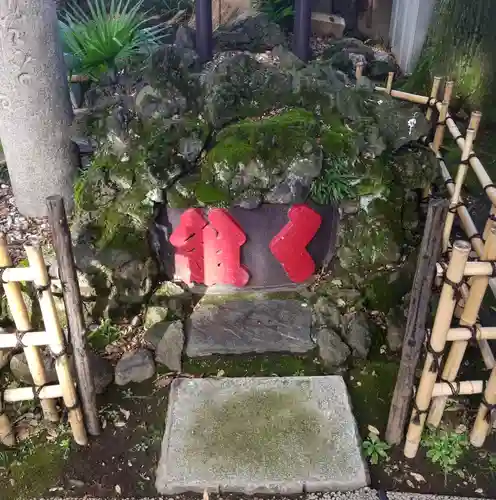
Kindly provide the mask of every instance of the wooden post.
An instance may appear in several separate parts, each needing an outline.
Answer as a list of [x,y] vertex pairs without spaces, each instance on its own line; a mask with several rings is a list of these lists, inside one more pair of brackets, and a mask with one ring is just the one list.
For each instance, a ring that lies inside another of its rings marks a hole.
[[196,16],[196,48],[201,62],[204,63],[211,60],[213,56],[213,33],[212,10],[212,0],[198,0],[195,2]]
[[439,371],[439,366],[446,343],[447,334],[451,323],[456,303],[456,288],[462,283],[464,268],[471,250],[471,244],[466,241],[456,241],[453,246],[453,250],[450,263],[447,270],[445,281],[441,293],[437,312],[429,342],[429,349],[427,353],[423,370],[415,400],[415,404],[407,434],[404,453],[407,458],[413,458],[417,453],[428,410]]
[[437,125],[434,139],[433,143],[434,151],[438,153],[443,143],[446,125],[446,121],[448,116],[448,112],[449,104],[451,100],[453,90],[454,82],[448,81],[446,84],[444,94],[443,101],[439,115],[439,120]]
[[52,335],[57,339],[57,343],[52,343],[49,347],[56,360],[55,366],[59,382],[62,390],[64,403],[68,411],[68,419],[76,442],[81,445],[86,445],[88,442],[81,409],[78,403],[78,399],[73,379],[70,370],[69,359],[65,351],[65,341],[62,329],[59,323],[53,298],[50,288],[50,282],[43,256],[40,248],[32,246],[26,245],[25,249],[29,263],[35,275],[34,284],[37,290],[40,307],[46,331]]
[[[478,319],[479,311],[487,289],[489,281],[489,276],[473,277],[460,321],[460,326],[465,326],[474,329]],[[452,345],[442,373],[442,380],[449,382],[455,381],[464,357],[468,343],[467,341],[455,341]],[[427,423],[436,427],[440,424],[448,398],[445,396],[433,399],[428,417]],[[496,260],[496,228],[493,227],[485,247],[484,254],[482,259],[486,261],[492,261]]]
[[386,433],[386,439],[391,444],[397,444],[402,441],[410,402],[413,394],[414,376],[425,334],[425,324],[437,262],[441,251],[442,231],[446,216],[448,205],[447,200],[432,200],[429,204],[426,224],[417,263],[417,268],[412,288],[400,367],[391,405]]
[[78,387],[84,413],[86,426],[91,435],[96,436],[100,434],[100,425],[96,403],[96,395],[87,354],[86,333],[80,292],[74,260],[70,233],[62,197],[58,196],[47,197],[48,217],[51,228],[53,244],[57,260],[67,316],[71,342],[78,381]]
[[293,31],[293,51],[295,55],[303,61],[307,62],[311,55],[310,40],[311,30],[312,0],[298,0],[295,4],[294,26]]
[[[434,77],[430,97],[437,100],[437,98],[441,82],[441,77]],[[428,108],[426,112],[426,118],[429,122],[430,121],[432,117],[433,110],[431,106],[428,106]]]
[[[8,306],[10,310],[17,330],[21,332],[25,332],[31,330],[32,328],[27,309],[23,298],[20,284],[17,282],[8,282],[3,284]],[[33,382],[36,387],[41,387],[47,384],[47,379],[44,366],[39,348],[34,346],[28,346],[23,348],[29,370],[32,376]],[[54,400],[43,400],[41,402],[44,418],[52,422],[59,422],[59,414]],[[4,234],[0,234],[0,267],[9,267],[13,265],[9,255],[6,238]]]

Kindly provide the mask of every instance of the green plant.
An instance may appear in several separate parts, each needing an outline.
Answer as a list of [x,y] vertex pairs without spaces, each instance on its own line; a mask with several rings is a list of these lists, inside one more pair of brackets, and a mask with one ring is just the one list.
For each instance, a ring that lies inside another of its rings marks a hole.
[[356,180],[354,176],[349,174],[348,157],[339,157],[333,158],[327,164],[324,170],[318,178],[314,180],[311,190],[311,197],[313,201],[319,204],[324,205],[337,202],[354,197],[353,183]]
[[367,458],[369,458],[371,464],[376,465],[382,460],[388,458],[388,453],[387,453],[390,448],[389,444],[381,440],[379,436],[374,432],[369,432],[368,438],[363,442],[362,446],[365,454]]
[[446,475],[454,470],[460,458],[468,447],[469,442],[465,432],[459,432],[442,429],[428,429],[422,440],[422,446],[427,449],[426,455],[433,464],[438,464]]
[[112,324],[111,320],[103,320],[98,328],[89,333],[88,337],[88,341],[91,347],[97,350],[102,350],[108,345],[114,342],[119,339],[121,333],[118,327]]
[[294,14],[294,9],[293,0],[258,0],[254,2],[255,4],[255,8],[267,15],[271,21],[286,27],[292,21]]
[[135,3],[130,0],[112,0],[107,8],[104,0],[87,0],[87,12],[74,1],[70,4],[61,17],[60,24],[64,52],[71,72],[86,75],[97,81],[104,74],[113,74],[124,66],[134,57],[148,55],[156,48],[163,35],[164,28],[159,26],[145,26],[150,19],[140,12],[144,0],[140,0]]

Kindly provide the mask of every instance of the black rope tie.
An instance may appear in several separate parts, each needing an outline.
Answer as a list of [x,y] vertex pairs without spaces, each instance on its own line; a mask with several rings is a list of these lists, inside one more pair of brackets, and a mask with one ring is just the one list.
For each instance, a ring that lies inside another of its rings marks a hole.
[[490,214],[489,217],[490,220],[494,222],[496,222],[496,214]]
[[456,142],[460,139],[464,138],[464,136],[465,135],[462,134],[458,135],[458,136],[454,138],[455,142]]
[[50,385],[51,384],[46,383],[39,386],[33,386],[31,387],[33,394],[33,400],[34,398],[35,402],[39,402],[41,401],[40,394],[42,390],[46,387]]
[[460,383],[458,382],[452,382],[448,380],[441,377],[440,380],[441,382],[446,383],[449,387],[451,391],[453,396],[459,396],[460,394]]
[[491,184],[486,185],[484,188],[484,191],[487,195],[487,190],[491,188],[496,188],[496,185],[491,183]]
[[446,187],[451,184],[451,185],[455,185],[455,183],[453,179],[451,178],[449,178],[445,180],[444,185]]
[[29,330],[22,330],[24,331],[19,330],[15,332],[16,340],[16,344],[15,348],[18,349],[23,349],[29,346],[25,345],[23,340],[26,333],[32,332],[35,330],[31,329],[27,329]]
[[454,205],[455,206],[450,207],[448,211],[453,214],[456,214],[458,209],[458,208],[465,207],[466,207],[466,204],[463,202],[459,202]]
[[50,283],[46,285],[42,285],[35,287],[37,293],[39,298],[41,298],[43,293],[48,290],[50,289]]
[[475,239],[480,239],[484,244],[485,242],[485,241],[483,237],[480,233],[475,233],[469,237],[468,238],[470,242]]
[[446,126],[447,120],[448,119],[445,119],[441,121],[438,121],[436,125],[439,126]]
[[473,343],[476,343],[478,339],[478,334],[480,331],[480,325],[476,324],[472,325],[460,325],[460,329],[461,328],[468,330],[471,334],[471,339],[469,340]]
[[55,361],[56,361],[62,357],[67,355],[68,354],[67,351],[66,346],[64,345],[59,353],[55,353],[49,346],[49,350],[50,354]]
[[451,280],[445,275],[443,279],[444,283],[448,285],[453,289],[454,297],[455,298],[457,302],[458,301],[462,298],[461,293],[461,288],[464,283],[463,279],[459,282],[458,283],[454,282]]
[[441,370],[441,364],[442,358],[444,354],[444,349],[443,349],[439,351],[435,351],[432,347],[429,340],[426,346],[427,352],[431,354],[433,359],[432,360],[429,370],[432,373],[436,373]]
[[481,402],[481,404],[487,408],[487,413],[485,419],[488,423],[491,423],[492,417],[492,413],[496,408],[496,404],[492,404],[488,403],[485,397],[485,395],[483,395]]
[[415,399],[413,401],[413,408],[415,413],[412,419],[412,423],[419,425],[421,424],[420,418],[422,414],[427,414],[429,410],[429,406],[428,408],[424,410],[420,410]]
[[6,415],[5,414],[5,407],[4,392],[0,390],[0,416]]

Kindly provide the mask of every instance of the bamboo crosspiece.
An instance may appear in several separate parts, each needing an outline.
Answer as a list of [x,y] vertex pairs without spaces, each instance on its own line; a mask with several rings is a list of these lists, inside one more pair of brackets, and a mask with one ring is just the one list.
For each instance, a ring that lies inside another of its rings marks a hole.
[[439,372],[441,359],[447,341],[447,337],[457,300],[457,293],[462,281],[465,267],[471,248],[470,243],[463,241],[456,241],[453,246],[453,250],[443,285],[439,302],[438,310],[430,337],[427,341],[428,349],[423,370],[418,389],[406,439],[404,451],[406,457],[413,458],[417,453],[427,414]]
[[[46,419],[55,422],[59,420],[55,399],[62,398],[67,409],[69,422],[76,442],[81,445],[87,445],[86,432],[66,349],[64,336],[58,320],[45,262],[40,247],[25,246],[29,268],[11,268],[12,263],[9,256],[5,235],[0,235],[0,258],[1,274],[8,305],[13,317],[17,333],[0,333],[0,348],[23,348],[34,383],[33,387],[13,388],[0,393],[0,441],[9,446],[15,445],[15,437],[10,423],[5,413],[4,403],[10,403],[27,400],[39,400]],[[45,331],[32,331],[31,325],[19,282],[26,280],[33,281],[37,293],[44,324]],[[48,384],[40,350],[41,346],[47,346],[55,361],[58,384]]]

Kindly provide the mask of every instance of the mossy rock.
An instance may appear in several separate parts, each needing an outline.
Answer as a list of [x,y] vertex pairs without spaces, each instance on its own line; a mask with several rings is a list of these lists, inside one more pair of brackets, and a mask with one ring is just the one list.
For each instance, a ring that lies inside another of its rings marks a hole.
[[209,152],[202,167],[202,177],[205,182],[227,193],[233,199],[238,197],[248,190],[252,193],[266,193],[283,182],[290,175],[309,184],[320,173],[321,161],[321,150],[318,143],[319,123],[313,114],[301,109],[291,109],[279,115],[263,118],[259,121],[245,120],[237,124],[228,126],[219,133],[216,144]]
[[292,96],[291,78],[273,66],[263,65],[247,54],[241,53],[231,55],[219,55],[219,60],[206,70],[202,76],[204,91],[204,109],[207,120],[217,129],[232,121],[255,116],[261,116],[267,111],[280,108],[290,103]]

